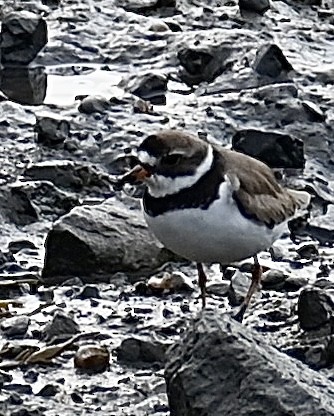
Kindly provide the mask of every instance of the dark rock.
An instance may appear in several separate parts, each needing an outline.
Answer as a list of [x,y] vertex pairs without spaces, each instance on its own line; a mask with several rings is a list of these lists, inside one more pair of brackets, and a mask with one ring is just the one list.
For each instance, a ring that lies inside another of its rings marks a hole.
[[66,337],[70,338],[74,335],[80,332],[79,325],[75,322],[73,318],[67,315],[61,310],[57,310],[54,315],[52,321],[46,325],[42,332],[42,335],[45,341],[51,341],[55,337],[66,335]]
[[165,357],[166,351],[169,346],[168,344],[159,342],[157,341],[147,340],[135,337],[131,337],[123,340],[121,344],[117,350],[117,357],[119,361],[121,361],[134,364],[139,365],[143,363],[162,363],[165,361]]
[[31,385],[27,384],[11,383],[12,384],[7,384],[3,386],[3,390],[11,391],[15,391],[16,393],[23,394],[31,395],[33,393]]
[[316,329],[324,325],[328,324],[331,320],[334,313],[334,303],[331,297],[326,291],[321,289],[310,288],[302,291],[300,294],[298,301],[298,317],[300,325],[302,329],[307,331]]
[[149,15],[153,12],[158,12],[163,13],[161,9],[172,9],[169,14],[167,10],[167,15],[172,14],[176,5],[176,0],[152,0],[144,3],[144,5],[142,1],[136,1],[138,0],[133,1],[129,1],[121,2],[125,10],[133,12],[138,14]]
[[94,298],[98,299],[102,297],[101,296],[99,290],[96,286],[86,285],[82,290],[76,297],[76,298],[81,299],[89,299]]
[[108,368],[110,359],[110,355],[108,350],[106,347],[97,345],[84,345],[79,348],[75,355],[74,359],[74,363],[75,367],[81,370],[88,372],[103,372]]
[[270,45],[265,45],[258,50],[254,64],[254,68],[257,73],[264,76],[268,76],[273,78],[277,78],[281,75],[293,70],[293,68],[286,58],[281,50],[277,45],[272,44]]
[[111,104],[109,100],[104,97],[100,96],[87,96],[82,99],[80,104],[79,105],[78,110],[82,113],[88,114],[99,113],[103,114],[104,113],[110,108]]
[[51,384],[46,384],[46,385],[41,388],[41,389],[37,394],[38,396],[47,397],[52,397],[56,395],[59,391],[59,387],[57,385]]
[[11,252],[4,252],[0,251],[0,269],[3,269],[7,262],[8,263],[15,262],[15,258]]
[[40,300],[46,303],[50,303],[53,301],[54,297],[54,291],[53,289],[45,288],[38,288],[37,294]]
[[13,405],[21,405],[23,402],[23,400],[20,394],[15,392],[11,394],[9,398],[9,403]]
[[68,279],[63,282],[62,285],[63,286],[68,286],[72,287],[76,289],[80,287],[83,287],[84,285],[83,281],[78,277],[74,277],[69,279]]
[[239,0],[239,7],[242,14],[243,11],[256,13],[262,15],[270,8],[270,4],[269,0]]
[[287,292],[297,291],[308,284],[309,280],[307,277],[297,276],[288,276],[284,283],[284,290],[289,291]]
[[30,200],[26,193],[18,186],[12,185],[9,190],[7,189],[1,189],[2,193],[0,200],[0,209],[6,217],[17,225],[26,225],[35,222],[39,219],[38,212],[36,208]]
[[12,316],[14,317],[7,318],[1,321],[0,328],[3,334],[4,335],[11,338],[21,337],[25,335],[28,329],[30,322],[30,318],[27,316]]
[[13,65],[27,65],[34,59],[47,42],[47,26],[45,21],[41,16],[31,12],[25,11],[21,11],[19,12],[13,12],[7,15],[2,23],[0,43],[1,53],[1,62],[4,66]]
[[314,338],[299,340],[292,345],[287,346],[282,348],[282,351],[291,356],[303,362],[312,368],[319,370],[320,369],[332,366],[334,363],[334,340],[333,336],[324,336],[321,334],[316,334]]
[[326,378],[297,361],[288,357],[267,343],[262,337],[236,322],[227,315],[208,310],[204,310],[188,329],[179,342],[169,350],[165,374],[171,416],[191,415],[202,416],[228,415],[235,416],[264,415],[281,416],[291,414],[301,416],[315,414],[325,416],[334,415],[334,385]]
[[54,146],[58,145],[62,143],[69,137],[70,133],[70,125],[68,121],[64,119],[46,116],[38,117],[34,129],[37,134],[37,142],[44,145],[49,146]]
[[[33,212],[39,213],[38,218],[44,216],[50,219],[55,220],[70,211],[75,206],[79,204],[78,197],[65,191],[63,191],[54,186],[51,182],[45,181],[29,181],[27,182],[20,182],[16,183],[11,186],[11,195],[14,196],[13,201],[19,201],[22,207],[18,206],[15,211],[8,212],[8,215],[11,219],[11,214],[15,220],[15,214],[18,221],[28,221],[29,215],[33,218]],[[23,213],[20,212],[22,209]]]
[[312,102],[306,100],[302,102],[302,106],[303,106],[308,116],[310,121],[317,122],[323,122],[326,120],[326,116],[322,110],[315,104]]
[[32,68],[28,67],[4,67],[0,72],[0,88],[10,99],[21,104],[35,105],[39,105],[43,103],[46,96],[47,84],[47,76],[44,70],[44,67],[36,67]]
[[95,189],[99,194],[110,191],[110,183],[109,176],[103,172],[99,171],[91,165],[65,160],[59,161],[49,161],[41,163],[36,163],[27,167],[24,172],[25,177],[35,181],[49,181],[58,187],[72,190],[76,192],[83,192],[81,191],[91,192]]
[[45,408],[42,407],[34,408],[29,407],[29,408],[24,407],[19,409],[11,411],[11,416],[44,416],[45,414]]
[[319,254],[319,252],[317,246],[313,243],[306,243],[302,245],[295,251],[299,254],[300,257],[307,259],[311,259],[318,256]]
[[156,105],[162,105],[166,104],[166,97],[167,85],[168,79],[163,75],[151,74],[147,74],[140,79],[136,81],[135,85],[133,85],[129,90],[135,95],[139,97]]
[[8,250],[12,253],[15,254],[22,250],[27,249],[35,250],[37,249],[35,244],[32,242],[28,240],[15,240],[17,241],[13,241],[9,242],[8,246]]
[[269,132],[253,129],[245,129],[237,132],[232,139],[232,146],[234,150],[244,153],[262,161],[267,164],[272,168],[290,168],[299,169],[304,167],[305,162],[303,141],[286,134],[274,132]]
[[329,205],[326,214],[315,217],[310,220],[305,229],[306,233],[310,235],[314,238],[318,240],[322,244],[332,244],[334,240],[334,205]]
[[79,276],[85,281],[110,280],[110,274],[120,271],[131,273],[145,273],[150,272],[172,258],[173,256],[156,241],[148,231],[143,219],[136,211],[131,210],[122,203],[115,200],[110,200],[96,206],[84,206],[75,208],[68,214],[55,223],[46,240],[46,251],[43,277],[45,282],[64,281],[67,276]]
[[279,289],[283,287],[284,283],[288,276],[287,274],[279,270],[272,269],[265,272],[262,277],[261,284],[262,284],[264,289]]
[[230,287],[230,282],[226,281],[222,281],[224,282],[216,283],[212,283],[207,285],[207,293],[210,294],[218,296],[225,296],[228,294]]
[[30,383],[35,383],[37,380],[39,376],[39,373],[37,371],[30,369],[25,372],[23,376],[24,380]]
[[228,48],[220,47],[204,48],[189,48],[181,49],[177,55],[181,65],[183,68],[180,74],[181,79],[189,86],[197,85],[204,81],[205,82],[212,82],[217,77],[223,73],[227,66],[226,60],[230,56],[231,52]]
[[84,403],[84,400],[81,395],[77,392],[72,392],[70,396],[71,396],[72,401],[75,403]]
[[4,371],[0,371],[0,390],[5,383],[9,383],[13,380],[13,376],[12,375],[5,372]]

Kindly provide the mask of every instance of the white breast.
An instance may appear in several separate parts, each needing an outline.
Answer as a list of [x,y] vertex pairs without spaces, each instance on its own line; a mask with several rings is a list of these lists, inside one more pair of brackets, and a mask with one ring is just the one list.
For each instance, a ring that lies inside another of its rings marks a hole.
[[214,201],[208,209],[193,208],[168,212],[155,217],[151,217],[145,213],[145,218],[149,226],[158,239],[170,250],[190,260],[198,262],[216,262],[227,264],[247,258],[269,247],[286,229],[286,221],[273,229],[270,229],[264,225],[260,225],[247,219],[241,214],[232,197],[231,186],[225,181],[220,188],[220,198]]

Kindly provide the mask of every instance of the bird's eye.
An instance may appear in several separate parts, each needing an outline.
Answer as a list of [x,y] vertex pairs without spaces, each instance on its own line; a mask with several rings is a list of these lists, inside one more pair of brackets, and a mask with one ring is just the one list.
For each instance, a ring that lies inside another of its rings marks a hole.
[[179,154],[171,154],[173,155],[168,155],[163,158],[163,163],[166,165],[171,166],[175,165],[180,161],[181,157],[181,155]]

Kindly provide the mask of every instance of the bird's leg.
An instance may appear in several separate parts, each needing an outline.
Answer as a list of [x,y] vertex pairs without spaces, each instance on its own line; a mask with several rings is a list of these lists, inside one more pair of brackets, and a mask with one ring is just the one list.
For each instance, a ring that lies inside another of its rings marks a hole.
[[259,263],[257,256],[254,256],[254,263],[252,273],[252,281],[244,300],[240,307],[239,311],[238,312],[234,317],[238,322],[242,322],[244,315],[245,312],[250,302],[252,297],[258,288],[260,284],[262,275],[262,268],[260,264]]
[[202,308],[205,308],[206,304],[206,284],[207,278],[203,268],[203,265],[200,263],[196,263],[198,274],[198,282],[201,293],[202,304]]

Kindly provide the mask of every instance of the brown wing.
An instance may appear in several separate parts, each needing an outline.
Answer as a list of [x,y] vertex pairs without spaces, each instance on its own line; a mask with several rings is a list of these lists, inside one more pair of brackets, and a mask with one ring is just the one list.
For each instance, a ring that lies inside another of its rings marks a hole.
[[[245,216],[255,219],[271,227],[282,222],[287,219],[292,217],[299,205],[293,195],[289,193],[289,190],[282,187],[277,181],[273,173],[269,167],[261,162],[248,156],[232,151],[225,150],[222,152],[223,160],[223,168],[227,177],[237,177],[237,181],[239,186],[234,189],[233,196],[241,211]],[[228,158],[223,157],[228,153]]]

